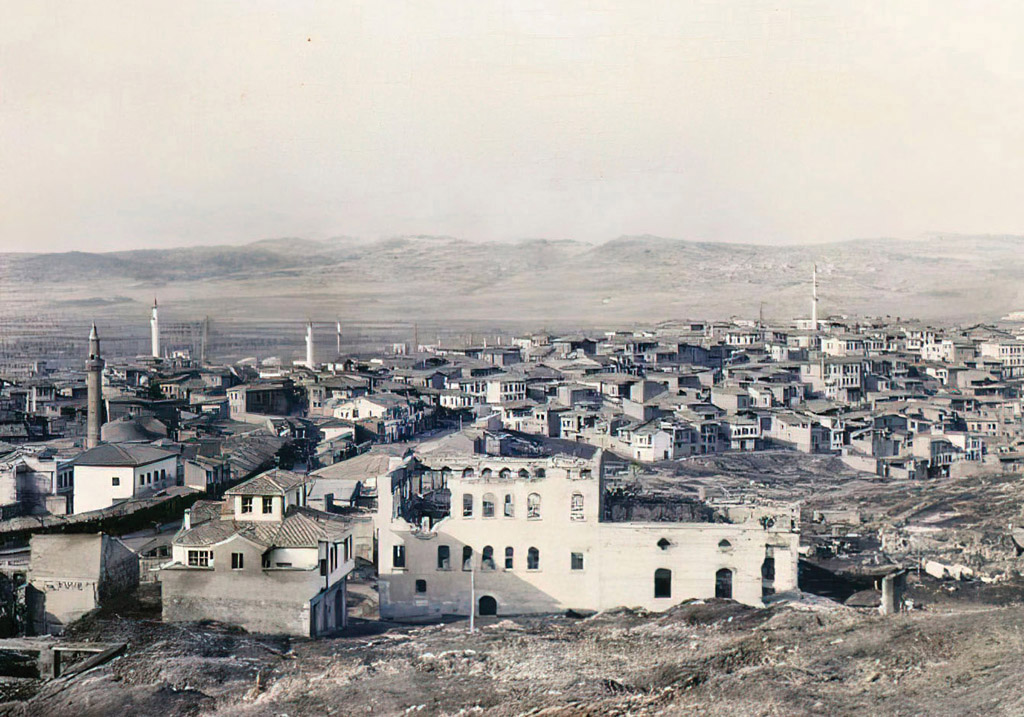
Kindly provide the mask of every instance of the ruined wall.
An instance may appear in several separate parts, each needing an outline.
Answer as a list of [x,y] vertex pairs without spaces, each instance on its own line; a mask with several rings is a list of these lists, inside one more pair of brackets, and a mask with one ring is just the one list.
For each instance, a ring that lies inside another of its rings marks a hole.
[[125,545],[119,538],[108,536],[103,536],[103,548],[98,598],[102,601],[110,597],[128,593],[134,590],[138,587],[140,576],[140,563],[139,556]]
[[101,575],[101,560],[104,536],[99,534],[55,534],[31,536],[29,582],[32,589],[30,608],[36,633],[61,632],[64,626],[98,606]]

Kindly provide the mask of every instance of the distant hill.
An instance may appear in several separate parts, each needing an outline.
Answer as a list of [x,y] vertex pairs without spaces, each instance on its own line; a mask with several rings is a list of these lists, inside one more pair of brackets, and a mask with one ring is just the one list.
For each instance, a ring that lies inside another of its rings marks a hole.
[[450,237],[399,237],[378,241],[343,238],[320,241],[286,238],[265,240],[243,245],[95,253],[0,254],[0,310],[7,314],[36,310],[136,315],[155,293],[184,314],[297,317],[313,314],[386,320],[576,321],[602,324],[687,317],[756,316],[763,301],[766,315],[782,319],[809,312],[811,264],[819,266],[821,308],[824,313],[883,314],[954,320],[992,319],[1024,308],[1024,237],[939,235],[920,240],[873,239],[816,245],[774,246],[696,242],[649,236],[620,237],[597,245],[540,239],[503,243],[478,243]]

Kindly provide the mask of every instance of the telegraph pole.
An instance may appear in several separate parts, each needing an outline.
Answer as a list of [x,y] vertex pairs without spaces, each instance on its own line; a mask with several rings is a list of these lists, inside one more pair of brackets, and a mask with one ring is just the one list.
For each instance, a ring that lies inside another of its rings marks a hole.
[[469,631],[471,634],[475,632],[475,611],[476,607],[475,590],[475,555],[471,553],[470,558],[471,566],[470,575],[471,579],[470,592],[470,604],[469,627]]

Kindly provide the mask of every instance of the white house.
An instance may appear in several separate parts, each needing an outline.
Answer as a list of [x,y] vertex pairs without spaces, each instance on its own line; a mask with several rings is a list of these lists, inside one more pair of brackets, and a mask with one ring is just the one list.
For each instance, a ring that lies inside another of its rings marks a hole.
[[136,444],[102,444],[82,453],[73,460],[73,492],[71,512],[80,513],[105,508],[120,502],[153,494],[176,484],[179,458],[177,454],[148,445]]

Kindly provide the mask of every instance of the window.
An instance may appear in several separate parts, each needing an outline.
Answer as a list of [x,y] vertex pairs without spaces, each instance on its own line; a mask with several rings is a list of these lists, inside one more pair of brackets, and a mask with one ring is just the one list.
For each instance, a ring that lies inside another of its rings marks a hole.
[[472,517],[473,513],[473,496],[470,494],[463,494],[463,517]]
[[576,492],[571,495],[570,515],[570,519],[575,521],[584,520],[584,497],[582,493]]
[[589,479],[592,477],[592,473],[590,469],[582,469],[580,472],[580,479]]
[[114,486],[119,486],[120,484],[120,480],[118,476],[113,476],[111,485]]
[[450,547],[447,545],[439,545],[437,549],[437,570],[450,570]]
[[514,551],[512,547],[506,547],[505,552],[505,562],[504,566],[506,570],[512,570],[514,566]]
[[541,479],[546,477],[546,472],[544,468],[538,468],[535,472],[535,473],[536,478],[541,478]]
[[160,472],[160,477],[161,481],[165,480],[166,478],[166,469],[161,469]]
[[667,550],[671,546],[671,542],[666,538],[662,537],[657,543],[658,547],[663,550]]
[[273,511],[273,496],[264,496],[262,499],[262,514],[271,514]]
[[506,494],[504,497],[504,517],[514,517],[514,500],[512,494]]
[[485,546],[482,551],[481,564],[481,568],[484,570],[495,570],[496,568],[493,555],[493,548],[490,546]]
[[393,545],[393,558],[392,563],[394,568],[405,568],[406,564],[405,557],[405,545]]
[[495,502],[494,495],[490,493],[485,493],[482,499],[482,516],[485,518],[493,518],[495,515]]
[[189,567],[210,567],[211,550],[188,550],[187,555],[187,559]]
[[519,470],[518,475],[520,479],[529,479],[530,477],[529,471],[524,468]]
[[539,550],[533,546],[528,549],[527,562],[527,570],[539,570]]
[[654,598],[671,598],[671,589],[672,575],[671,570],[665,569],[657,569],[654,574]]
[[463,479],[471,479],[475,477],[475,473],[473,469],[468,467],[463,470],[462,475]]
[[338,561],[338,547],[336,543],[331,546],[329,554],[330,566],[330,570],[333,571],[337,569]]
[[232,570],[239,570],[243,569],[244,565],[244,554],[239,552],[233,552],[231,555],[231,566]]
[[492,477],[492,472],[490,468],[484,468],[481,472],[481,476],[484,480],[488,480]]
[[253,497],[249,496],[243,496],[241,502],[241,513],[253,513]]
[[271,566],[270,556],[269,553],[261,555],[261,567],[264,569],[270,568]]
[[571,570],[583,570],[584,564],[584,558],[582,553],[574,552],[571,555]]
[[728,540],[724,539],[718,543],[718,548],[723,551],[728,551],[732,549],[732,544]]
[[762,580],[762,597],[766,597],[775,594],[774,584],[775,574],[775,561],[773,555],[769,554],[764,558],[761,568]]
[[417,579],[415,582],[415,589],[416,593],[426,593],[427,589],[427,585],[426,580],[422,579]]
[[472,559],[473,551],[470,546],[463,546],[463,560],[462,569],[465,571],[470,571],[472,568]]
[[540,510],[541,498],[539,494],[535,493],[528,494],[527,507],[527,517],[531,519],[536,519],[541,517]]
[[509,480],[511,477],[511,471],[507,468],[503,468],[499,473],[499,478],[502,480]]

